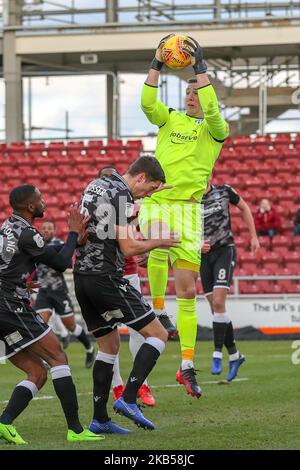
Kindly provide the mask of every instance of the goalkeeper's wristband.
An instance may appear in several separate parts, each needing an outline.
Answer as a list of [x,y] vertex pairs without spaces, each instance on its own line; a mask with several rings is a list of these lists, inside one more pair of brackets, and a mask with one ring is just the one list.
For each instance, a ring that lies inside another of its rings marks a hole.
[[156,59],[156,57],[154,57],[151,63],[151,68],[156,70],[159,71],[162,69],[163,64],[164,63]]
[[193,67],[195,74],[199,74],[206,73],[207,71],[207,67],[206,63],[202,60],[202,61],[195,63],[195,65]]

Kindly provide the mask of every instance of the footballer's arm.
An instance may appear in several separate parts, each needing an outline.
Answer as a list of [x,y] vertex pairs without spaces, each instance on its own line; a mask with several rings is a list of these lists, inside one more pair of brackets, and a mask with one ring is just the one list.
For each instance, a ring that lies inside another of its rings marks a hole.
[[242,214],[243,219],[245,222],[249,230],[250,235],[250,239],[251,251],[255,253],[260,247],[259,241],[257,236],[256,231],[255,225],[252,213],[248,204],[240,197],[240,200],[236,206],[237,207],[239,208]]
[[136,240],[133,233],[132,228],[129,224],[124,226],[115,226],[116,236],[118,242],[121,250],[124,256],[130,256],[141,255],[150,251],[155,248],[168,248],[179,245],[180,241],[171,233],[169,238],[161,239]]

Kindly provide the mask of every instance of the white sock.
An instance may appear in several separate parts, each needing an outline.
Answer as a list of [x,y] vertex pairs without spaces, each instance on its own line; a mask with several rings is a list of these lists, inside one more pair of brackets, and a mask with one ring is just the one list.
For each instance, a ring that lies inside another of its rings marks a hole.
[[214,313],[213,316],[213,322],[220,323],[229,323],[230,321],[230,320],[226,312],[222,313]]
[[236,353],[232,354],[229,355],[229,361],[233,361],[239,359],[240,354],[238,350]]
[[214,351],[213,354],[213,358],[217,358],[222,359],[223,355],[222,352],[218,351]]
[[80,334],[81,334],[83,330],[82,326],[77,323],[76,323],[74,331],[72,331],[72,334],[76,337],[80,336]]
[[[128,326],[129,338],[129,348],[133,358],[133,361],[135,358],[137,353],[141,346],[145,341],[144,337],[141,334],[129,327]],[[148,385],[147,378],[144,382],[145,385]]]
[[69,333],[62,321],[60,317],[60,316],[55,313],[52,316],[51,320],[52,320],[54,326],[57,328],[58,332],[62,338],[66,338],[69,334]]
[[181,363],[181,370],[185,370],[187,369],[194,368],[194,364],[192,360],[182,360]]
[[116,357],[113,368],[112,387],[114,388],[121,385],[124,385],[124,383],[120,374],[119,359],[119,353]]

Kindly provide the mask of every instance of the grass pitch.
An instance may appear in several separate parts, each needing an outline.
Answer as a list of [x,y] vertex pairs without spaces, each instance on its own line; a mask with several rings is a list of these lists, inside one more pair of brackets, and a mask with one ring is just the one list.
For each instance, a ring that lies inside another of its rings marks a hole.
[[[227,371],[227,357],[224,361],[224,373],[219,377],[212,377],[209,371],[211,359],[212,343],[204,342],[198,345],[196,367],[200,369],[198,373],[198,379],[202,386],[204,394],[199,400],[188,396],[183,386],[176,385],[175,375],[179,362],[179,342],[170,342],[150,378],[150,383],[158,405],[153,408],[144,408],[144,414],[155,423],[157,429],[153,432],[141,430],[126,418],[111,413],[112,420],[133,430],[132,434],[124,436],[108,435],[105,440],[97,443],[86,443],[74,444],[66,442],[66,425],[50,379],[39,394],[39,399],[32,402],[15,423],[19,432],[30,445],[17,447],[9,446],[0,441],[0,450],[51,449],[159,450],[232,449],[299,449],[300,419],[300,386],[299,381],[300,365],[293,365],[291,361],[292,341],[251,341],[239,343],[240,350],[246,355],[246,362],[240,369],[239,380],[227,385],[216,384],[217,380],[225,379]],[[72,342],[67,351],[78,393],[81,421],[85,426],[89,423],[92,411],[92,371],[84,368],[84,351],[80,344]],[[8,362],[0,367],[0,409],[4,408],[4,401],[8,399],[14,385],[25,377]],[[125,380],[132,364],[126,341],[121,343],[121,361],[122,374]],[[109,401],[109,407],[112,411],[112,395]]]

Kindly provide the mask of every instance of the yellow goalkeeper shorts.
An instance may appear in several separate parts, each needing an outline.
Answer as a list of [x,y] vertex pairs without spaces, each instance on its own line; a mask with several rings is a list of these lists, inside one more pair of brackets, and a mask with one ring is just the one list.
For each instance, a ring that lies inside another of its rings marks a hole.
[[202,228],[201,207],[201,203],[194,203],[179,200],[175,201],[168,199],[161,199],[161,203],[156,203],[149,198],[145,198],[141,206],[139,213],[139,223],[141,232],[145,238],[160,238],[162,234],[158,229],[159,224],[163,227],[163,234],[169,231],[177,233],[180,240],[179,246],[169,249],[170,258],[172,265],[178,260],[183,260],[196,265],[200,267],[201,255],[201,240]]

